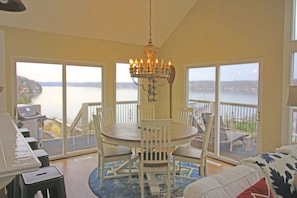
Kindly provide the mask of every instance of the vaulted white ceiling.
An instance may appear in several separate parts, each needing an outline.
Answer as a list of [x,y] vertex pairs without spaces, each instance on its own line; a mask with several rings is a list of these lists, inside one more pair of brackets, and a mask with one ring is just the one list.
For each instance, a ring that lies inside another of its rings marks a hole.
[[[12,12],[0,11],[0,25],[16,27],[47,32],[91,38],[115,41],[120,42],[134,44],[146,45],[149,38],[149,0],[22,0],[28,10],[21,12]],[[184,18],[198,0],[152,0],[152,36],[153,44],[160,47]]]

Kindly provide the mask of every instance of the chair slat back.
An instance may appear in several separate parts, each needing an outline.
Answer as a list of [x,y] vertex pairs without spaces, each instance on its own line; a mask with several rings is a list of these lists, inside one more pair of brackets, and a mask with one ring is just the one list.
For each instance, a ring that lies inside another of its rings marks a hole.
[[104,126],[112,124],[114,123],[113,111],[111,107],[100,107],[102,108],[98,108],[97,107],[96,112],[99,117],[99,120],[102,127],[106,127]]
[[148,120],[155,119],[155,112],[154,105],[139,105],[138,103],[137,108],[137,120],[138,124],[141,120]]
[[159,119],[157,120],[142,120],[141,123],[141,164],[153,164],[168,163],[170,159],[171,137],[171,132],[170,134],[171,129],[172,121],[171,119]]
[[102,138],[101,132],[102,128],[100,121],[100,119],[99,115],[92,114],[94,115],[92,115],[93,119],[94,128],[95,132],[97,141],[98,151],[102,156],[104,156],[104,152]]
[[[206,157],[208,145],[210,138],[211,132],[213,129],[213,125],[209,124],[206,127],[205,133],[204,136],[201,151],[202,149],[201,159],[206,159]],[[208,119],[209,123],[212,123],[213,121],[214,116],[213,114],[209,114]]]
[[193,119],[194,115],[194,108],[186,107],[179,107],[177,111],[177,115],[176,122],[182,124],[188,125],[191,126],[192,124]]

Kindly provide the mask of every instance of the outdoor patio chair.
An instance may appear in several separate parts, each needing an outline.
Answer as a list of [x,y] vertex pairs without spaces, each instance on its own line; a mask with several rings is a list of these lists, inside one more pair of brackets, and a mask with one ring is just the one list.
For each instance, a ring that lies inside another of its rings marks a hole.
[[[162,119],[158,120],[141,120],[141,151],[139,154],[139,175],[141,190],[141,198],[144,198],[144,184],[147,183],[150,185],[157,185],[166,182],[168,191],[167,197],[170,197],[170,185],[171,164],[170,159],[171,139],[171,135],[170,131],[172,120],[170,119]],[[149,178],[154,177],[158,173],[167,174],[163,176],[165,177],[155,178],[150,180]],[[147,175],[147,179],[143,178],[145,173]]]
[[221,128],[220,131],[220,144],[229,144],[229,151],[232,152],[233,150],[233,146],[235,142],[240,142],[240,145],[241,143],[243,147],[244,145],[244,138],[248,136],[248,134],[244,132],[234,131],[227,129]]
[[[235,131],[226,127],[226,126],[223,121],[222,116],[220,116],[220,144],[229,144],[229,151],[232,152],[233,150],[233,146],[235,142],[240,142],[243,146],[243,141],[244,137],[248,136],[248,134],[243,132]],[[208,125],[209,121],[208,122],[209,116],[210,115],[212,114],[210,113],[202,113],[202,117],[205,125]],[[214,130],[212,130],[211,137],[211,141],[214,141],[215,136],[214,134]],[[215,123],[211,124],[214,125],[214,124]]]
[[115,176],[113,175],[109,176],[105,176],[104,174],[104,170],[105,162],[113,162],[120,161],[124,160],[125,161],[129,160],[129,181],[131,177],[131,161],[132,151],[128,148],[130,147],[123,146],[107,145],[103,144],[101,132],[102,128],[99,115],[93,115],[93,122],[94,124],[97,141],[98,151],[98,160],[97,177],[99,177],[100,175],[100,170],[101,170],[100,185],[100,189],[103,185],[104,179],[107,178],[111,178]]
[[[176,171],[175,173],[176,165],[175,161],[179,161],[179,172],[181,176],[182,164],[181,162],[186,162],[193,163],[199,166],[199,175],[203,177],[207,175],[207,171],[206,162],[207,161],[206,156],[207,152],[208,144],[210,137],[212,126],[213,125],[207,125],[201,149],[194,148],[190,147],[182,147],[180,146],[174,150],[172,154],[173,158],[174,165],[173,168],[173,179],[175,184]],[[212,122],[213,120],[214,115],[209,115],[208,121]],[[187,176],[190,177],[190,175]]]

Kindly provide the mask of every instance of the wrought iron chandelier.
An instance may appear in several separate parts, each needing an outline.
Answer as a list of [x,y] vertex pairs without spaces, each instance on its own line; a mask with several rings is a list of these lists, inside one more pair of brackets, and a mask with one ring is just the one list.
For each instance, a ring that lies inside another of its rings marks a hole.
[[[145,46],[144,54],[143,58],[134,60],[132,59],[129,60],[130,66],[130,75],[136,85],[141,86],[148,94],[148,102],[155,102],[157,99],[157,88],[167,84],[167,81],[171,86],[174,79],[174,75],[175,70],[173,65],[171,65],[171,61],[165,62],[163,59],[159,62],[157,49],[153,46],[151,36],[152,36],[151,25],[151,0],[150,0],[149,17],[149,38],[148,45]],[[143,79],[147,79],[147,87],[143,84],[134,78]]]
[[20,0],[0,0],[0,10],[4,11],[15,12],[21,12],[26,10],[26,8],[22,1]]

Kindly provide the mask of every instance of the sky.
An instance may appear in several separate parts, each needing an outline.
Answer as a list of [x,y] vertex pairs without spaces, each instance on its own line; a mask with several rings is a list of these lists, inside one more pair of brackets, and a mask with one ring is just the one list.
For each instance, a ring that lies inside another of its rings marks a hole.
[[[28,63],[18,62],[17,65],[17,74],[34,80],[38,82],[61,82],[62,80],[62,65],[60,64],[52,64]],[[72,67],[67,67],[67,81],[70,82],[98,82],[102,81],[101,77],[102,69],[101,67],[86,67],[70,66]]]
[[[62,64],[48,64],[17,62],[17,74],[39,82],[62,82]],[[230,65],[226,65],[223,67],[221,67],[221,81],[246,80],[259,80],[259,63],[252,63],[250,64]],[[67,68],[67,82],[101,82],[102,67],[91,67],[93,66],[86,67],[72,66]],[[192,68],[188,71],[190,71],[189,76],[190,81],[197,80],[215,80],[215,67],[205,67],[203,68]],[[129,71],[129,64],[125,63],[117,63],[116,74],[117,82],[132,82]]]
[[[34,80],[38,82],[57,82],[61,81],[62,77],[62,64],[47,64],[19,62],[17,64],[17,74]],[[102,81],[101,77],[102,71],[102,67],[86,67],[72,66],[67,68],[67,81],[72,82],[95,82]],[[117,63],[117,70],[116,68],[117,75],[117,82],[132,82],[129,71],[129,64],[125,63]]]
[[[259,64],[257,63],[253,63],[249,64],[243,64],[225,65],[221,67],[220,68],[220,79],[221,81],[252,80],[258,80],[259,78]],[[204,80],[210,80],[215,81],[215,67],[204,67],[202,68],[191,68],[189,71],[189,80],[191,81]]]

